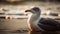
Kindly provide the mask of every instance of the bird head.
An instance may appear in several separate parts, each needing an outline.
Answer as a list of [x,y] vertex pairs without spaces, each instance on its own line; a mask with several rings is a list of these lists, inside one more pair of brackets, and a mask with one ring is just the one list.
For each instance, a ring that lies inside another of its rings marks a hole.
[[36,13],[40,13],[41,12],[39,8],[37,7],[33,7],[35,8],[31,8],[30,10],[25,10],[26,14],[28,12],[35,14]]

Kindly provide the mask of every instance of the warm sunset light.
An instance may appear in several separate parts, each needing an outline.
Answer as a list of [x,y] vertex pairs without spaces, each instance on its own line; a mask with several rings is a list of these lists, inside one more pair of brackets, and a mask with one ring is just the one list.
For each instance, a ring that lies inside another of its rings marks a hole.
[[54,34],[59,33],[60,34],[59,31],[60,33],[60,0],[0,0],[0,34]]

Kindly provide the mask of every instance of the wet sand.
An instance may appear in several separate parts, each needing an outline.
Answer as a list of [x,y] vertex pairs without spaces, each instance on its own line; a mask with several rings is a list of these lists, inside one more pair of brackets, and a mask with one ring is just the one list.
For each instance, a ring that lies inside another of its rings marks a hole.
[[28,34],[60,34],[59,32],[30,32],[32,31],[28,32]]
[[32,31],[26,32],[21,32],[23,33],[19,32],[14,32],[4,31],[0,31],[0,34],[60,34],[60,33],[56,32],[30,32]]
[[0,34],[60,34],[60,32],[35,32],[31,31],[27,32],[22,32],[18,31],[20,32],[14,31],[11,30],[21,30],[25,29],[26,31],[27,27],[27,22],[26,24],[27,19],[11,19],[3,20],[5,19],[2,20],[1,18],[0,23],[0,29],[4,29],[10,30],[12,31],[2,31],[0,30]]

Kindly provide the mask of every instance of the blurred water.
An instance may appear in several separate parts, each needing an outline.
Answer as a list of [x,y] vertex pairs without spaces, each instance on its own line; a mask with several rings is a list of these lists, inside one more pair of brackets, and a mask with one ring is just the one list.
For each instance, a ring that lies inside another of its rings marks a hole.
[[27,21],[26,23],[27,19],[20,18],[22,19],[0,19],[0,29],[12,30],[21,30],[25,29],[25,31],[28,27],[27,26]]

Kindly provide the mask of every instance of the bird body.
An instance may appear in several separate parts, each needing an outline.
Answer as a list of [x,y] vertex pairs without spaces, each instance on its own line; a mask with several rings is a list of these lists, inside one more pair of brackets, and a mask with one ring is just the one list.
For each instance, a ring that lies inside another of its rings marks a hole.
[[31,13],[28,18],[28,23],[27,21],[29,29],[32,31],[56,31],[60,30],[59,27],[60,29],[60,23],[59,23],[53,19],[49,18],[40,18],[41,10],[39,8],[35,7],[30,10],[26,10],[25,12],[31,12]]

